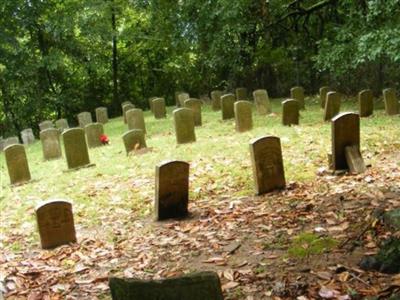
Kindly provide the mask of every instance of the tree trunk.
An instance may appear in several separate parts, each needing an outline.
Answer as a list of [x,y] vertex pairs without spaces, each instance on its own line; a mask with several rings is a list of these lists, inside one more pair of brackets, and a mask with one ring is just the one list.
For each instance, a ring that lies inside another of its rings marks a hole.
[[113,0],[112,2],[111,14],[112,32],[112,66],[113,88],[113,100],[114,106],[118,111],[119,107],[119,102],[118,81],[118,55],[117,38],[116,17],[114,2]]

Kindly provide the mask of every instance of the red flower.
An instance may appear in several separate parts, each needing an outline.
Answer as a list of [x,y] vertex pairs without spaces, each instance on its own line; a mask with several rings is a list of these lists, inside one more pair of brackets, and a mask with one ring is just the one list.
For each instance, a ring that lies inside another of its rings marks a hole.
[[100,137],[100,140],[103,145],[105,145],[109,144],[109,138],[104,134],[103,133]]

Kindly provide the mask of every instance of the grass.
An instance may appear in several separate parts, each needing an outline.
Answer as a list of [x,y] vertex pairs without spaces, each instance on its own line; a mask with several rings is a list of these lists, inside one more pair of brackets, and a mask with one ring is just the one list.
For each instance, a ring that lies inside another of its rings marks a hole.
[[[250,139],[266,135],[275,135],[281,138],[286,178],[288,182],[293,181],[307,182],[314,179],[318,168],[327,166],[327,154],[330,150],[330,124],[322,121],[323,114],[316,99],[308,98],[308,109],[302,112],[301,126],[287,127],[281,126],[281,115],[280,98],[272,101],[275,116],[259,116],[254,112],[254,130],[244,133],[236,133],[233,120],[221,122],[221,112],[213,112],[209,106],[203,107],[203,126],[196,128],[197,143],[176,146],[171,112],[174,108],[168,107],[168,118],[163,120],[155,120],[149,111],[145,112],[147,133],[146,143],[153,150],[145,154],[126,156],[121,136],[127,129],[121,118],[112,119],[105,127],[105,133],[110,137],[111,145],[95,149],[90,149],[90,160],[97,166],[72,172],[64,172],[67,168],[65,159],[44,162],[42,158],[41,145],[39,141],[26,148],[33,182],[17,187],[10,187],[3,153],[0,154],[1,180],[0,208],[1,218],[0,247],[18,251],[30,245],[39,243],[34,216],[34,207],[41,201],[50,198],[63,198],[73,201],[74,215],[78,230],[108,235],[107,229],[103,225],[111,221],[120,222],[122,226],[129,226],[130,221],[139,218],[152,218],[153,210],[155,165],[164,160],[178,159],[190,162],[191,202],[211,198],[253,195],[253,184],[248,145]],[[398,116],[390,117],[384,115],[380,102],[374,116],[361,120],[361,135],[362,151],[368,162],[374,163],[375,154],[400,148],[399,141],[400,124]],[[349,100],[342,103],[342,111],[352,111],[357,109],[356,102]],[[18,242],[19,238],[24,238],[25,247]]]
[[304,232],[297,236],[293,239],[291,245],[288,250],[288,254],[293,257],[300,258],[310,257],[312,255],[321,254],[330,250],[337,245],[337,241],[329,237],[320,237],[317,235],[312,233]]

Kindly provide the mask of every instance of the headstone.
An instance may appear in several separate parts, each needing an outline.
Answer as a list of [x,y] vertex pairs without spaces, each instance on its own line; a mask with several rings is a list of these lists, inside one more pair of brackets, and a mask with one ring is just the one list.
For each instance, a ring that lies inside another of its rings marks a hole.
[[358,96],[359,108],[359,113],[360,117],[367,117],[373,114],[373,105],[374,107],[373,100],[373,94],[371,90],[370,89],[366,89],[359,92]]
[[132,104],[128,104],[124,105],[122,109],[123,111],[123,116],[124,122],[126,125],[127,121],[126,115],[127,111],[128,111],[135,108],[136,107]]
[[42,144],[42,148],[44,160],[48,160],[60,158],[62,155],[60,141],[60,133],[58,129],[53,128],[49,128],[40,132],[40,139]]
[[335,92],[328,92],[326,96],[324,118],[325,121],[329,121],[340,112],[341,100],[339,93]]
[[251,130],[253,126],[252,113],[252,108],[253,104],[251,102],[242,100],[240,101],[235,102],[234,107],[235,119],[236,131],[239,132],[243,132]]
[[37,224],[40,236],[41,246],[44,249],[54,248],[58,246],[76,242],[76,236],[71,202],[66,201],[56,199],[58,200],[50,200],[41,204],[35,208]]
[[298,125],[299,123],[299,101],[297,100],[292,99],[288,99],[282,102],[282,122],[284,126]]
[[350,173],[357,174],[358,174],[362,173],[366,171],[366,167],[362,157],[361,154],[359,147],[358,147],[354,145],[352,146],[346,146],[345,149],[345,155],[347,164],[349,168]]
[[184,105],[185,108],[188,108],[192,110],[194,115],[194,122],[195,126],[201,126],[202,124],[202,101],[198,99],[194,98],[189,98],[191,99],[185,100]]
[[122,137],[127,155],[132,151],[139,150],[139,149],[146,148],[145,136],[142,130],[138,129],[134,129],[126,132]]
[[236,100],[234,95],[232,94],[226,94],[222,96],[221,97],[221,106],[222,116],[222,120],[226,120],[234,118],[234,104]]
[[44,121],[40,123],[39,124],[40,131],[50,128],[54,128],[53,122],[48,120],[47,120],[45,121]]
[[21,136],[23,143],[23,144],[28,145],[34,143],[35,139],[33,132],[31,128],[29,128],[21,131]]
[[211,92],[212,108],[212,110],[217,111],[221,109],[221,101],[222,91],[216,90]]
[[129,131],[130,130],[134,129],[138,129],[142,130],[144,134],[146,134],[146,130],[144,117],[143,112],[141,109],[138,109],[134,108],[136,109],[131,109],[126,112],[126,118]]
[[387,115],[396,115],[400,113],[399,104],[398,99],[397,101],[396,93],[395,89],[391,88],[390,88],[383,90],[383,95],[384,99],[385,109]]
[[173,111],[174,124],[176,136],[177,143],[180,144],[188,143],[196,141],[195,133],[194,118],[194,114],[192,110],[187,108],[178,108]]
[[68,121],[65,119],[60,119],[55,122],[56,127],[60,132],[61,133],[67,129],[69,128]]
[[104,124],[108,123],[108,111],[106,107],[99,107],[95,109],[96,117],[96,122],[99,123]]
[[319,89],[320,99],[320,104],[322,109],[325,109],[325,105],[327,93],[331,90],[330,89],[328,86],[324,86]]
[[175,99],[175,101],[176,107],[180,107],[179,96],[178,98],[179,94],[184,93],[181,91],[177,91],[174,93]]
[[103,144],[101,141],[100,137],[104,134],[104,131],[103,124],[99,123],[92,123],[85,126],[85,132],[87,140],[87,144],[89,148],[93,148],[102,146]]
[[280,140],[278,137],[272,136],[265,136],[257,139],[253,139],[250,143],[250,151],[252,163],[253,175],[255,186],[255,191],[257,195],[259,195],[278,189],[282,189],[286,187],[283,163]]
[[345,170],[349,169],[346,158],[345,148],[349,146],[355,146],[360,150],[360,124],[359,115],[355,113],[342,113],[334,117],[331,122],[331,126],[332,134],[331,138],[332,142],[332,167],[334,171],[341,170]]
[[155,203],[155,212],[157,221],[170,218],[177,218],[186,217],[188,213],[189,187],[189,163],[182,161],[167,161],[156,166],[156,181],[155,186],[156,190]]
[[166,118],[166,111],[165,102],[164,98],[157,98],[152,101],[153,113],[155,118],[158,119]]
[[237,101],[242,100],[248,100],[248,96],[247,89],[243,87],[238,87],[240,88],[236,88],[235,92],[236,96],[236,99]]
[[300,109],[305,109],[305,103],[304,88],[299,86],[298,86],[291,88],[290,92],[291,96],[291,98],[298,101],[299,103]]
[[6,162],[11,184],[17,184],[25,182],[30,180],[31,178],[29,167],[24,146],[20,144],[15,144],[8,146],[4,149]]
[[148,97],[149,108],[152,113],[153,111],[153,100],[159,98],[157,97],[150,97],[149,99]]
[[92,117],[90,112],[82,112],[77,115],[78,119],[79,127],[84,128],[85,128],[85,126],[92,123]]
[[6,148],[8,146],[16,144],[19,144],[19,140],[18,137],[8,137],[10,138],[6,138],[4,141],[4,148]]
[[84,167],[90,165],[90,161],[85,137],[85,133],[84,129],[80,128],[72,128],[64,131],[62,134],[64,145],[64,150],[67,161],[68,169],[74,169]]
[[190,97],[188,93],[181,92],[183,93],[178,94],[178,98],[180,107],[184,107],[184,102],[189,99],[190,99]]
[[253,96],[255,101],[256,108],[259,115],[264,115],[269,114],[272,112],[270,103],[267,91],[263,89],[258,89],[260,90],[256,90],[253,92]]
[[112,297],[113,300],[154,300],[156,299],[163,300],[223,300],[223,296],[221,288],[221,284],[217,273],[213,272],[199,272],[178,277],[159,280],[120,279],[111,277],[109,280],[109,284]]
[[128,104],[133,105],[131,102],[132,101],[125,101],[121,103],[121,111],[123,107],[124,106]]
[[[0,136],[0,151],[3,151],[5,147],[5,141],[2,136],[1,138]],[[1,297],[0,299],[1,300]]]

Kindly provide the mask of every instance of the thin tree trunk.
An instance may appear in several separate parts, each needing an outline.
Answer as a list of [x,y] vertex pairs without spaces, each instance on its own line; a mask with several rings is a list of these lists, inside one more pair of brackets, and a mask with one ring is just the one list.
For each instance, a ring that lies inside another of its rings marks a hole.
[[117,38],[116,17],[114,2],[113,0],[112,2],[112,13],[111,17],[112,27],[112,66],[113,88],[113,102],[116,108],[117,110],[119,106],[119,102],[118,81],[118,55]]

